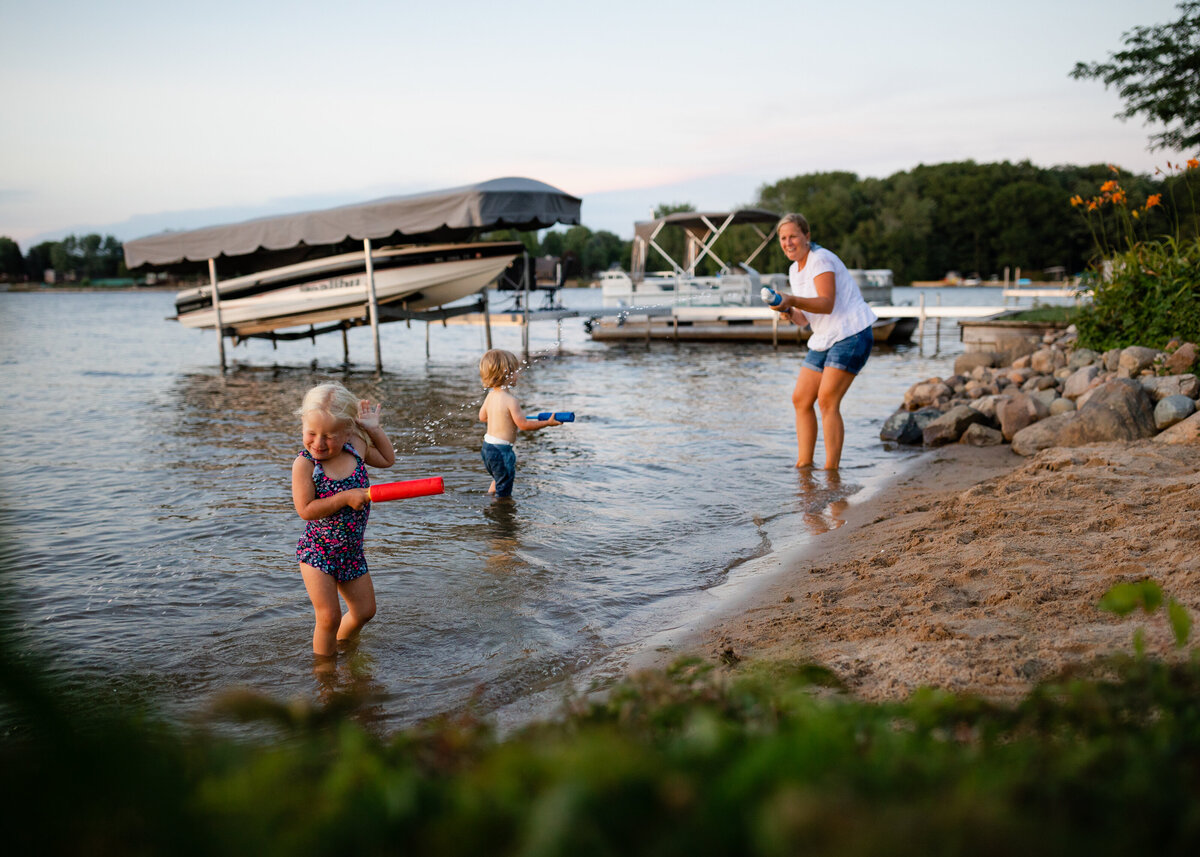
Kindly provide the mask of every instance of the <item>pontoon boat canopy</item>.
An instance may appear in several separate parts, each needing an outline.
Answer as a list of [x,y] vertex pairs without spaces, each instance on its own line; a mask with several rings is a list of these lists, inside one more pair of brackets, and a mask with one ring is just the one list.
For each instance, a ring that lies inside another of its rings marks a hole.
[[[780,217],[777,213],[765,210],[748,208],[725,212],[677,212],[650,221],[636,222],[632,253],[631,274],[636,281],[644,276],[649,249],[654,248],[672,264],[678,274],[694,275],[697,264],[705,254],[710,256],[724,269],[727,264],[712,252],[713,243],[731,226],[742,224],[752,224],[764,242],[745,260],[748,264],[769,243],[775,232],[775,226]],[[686,256],[681,265],[656,243],[657,236],[667,225],[684,229],[688,236]],[[757,225],[769,223],[773,226],[766,234]]]
[[[187,231],[165,232],[124,243],[125,262],[130,269],[145,265],[172,266],[222,257],[255,257],[256,267],[273,267],[294,249],[337,245],[348,240],[371,239],[379,244],[422,243],[470,240],[480,232],[497,229],[535,230],[558,224],[579,224],[581,200],[545,183],[526,178],[507,177],[455,188],[393,197],[317,211],[274,216]],[[253,260],[240,258],[239,263]]]

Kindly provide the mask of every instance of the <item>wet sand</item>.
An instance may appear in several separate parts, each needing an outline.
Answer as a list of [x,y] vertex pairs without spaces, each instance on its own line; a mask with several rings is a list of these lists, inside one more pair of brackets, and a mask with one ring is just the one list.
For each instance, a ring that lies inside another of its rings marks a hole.
[[866,501],[837,512],[842,525],[816,537],[808,548],[780,560],[754,587],[649,656],[639,666],[661,665],[691,653],[733,669],[753,659],[813,662],[831,668],[857,697],[872,700],[904,699],[920,685],[971,693],[998,701],[1016,701],[1037,681],[1118,650],[1131,651],[1135,628],[1144,626],[1148,653],[1169,657],[1175,652],[1164,614],[1118,618],[1095,607],[1103,594],[1116,582],[1151,577],[1200,619],[1200,445],[1143,441],[1047,450],[1025,460],[1006,447],[980,448],[953,446],[931,452]]

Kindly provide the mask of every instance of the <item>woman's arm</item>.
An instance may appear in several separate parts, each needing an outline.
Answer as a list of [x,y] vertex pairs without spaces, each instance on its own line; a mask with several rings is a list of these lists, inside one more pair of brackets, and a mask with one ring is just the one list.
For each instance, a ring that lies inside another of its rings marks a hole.
[[796,309],[816,314],[827,314],[832,313],[836,300],[836,284],[834,272],[827,271],[817,275],[814,279],[814,285],[817,292],[817,297],[809,298],[803,298],[781,293],[782,302],[776,309],[781,312],[787,310]]

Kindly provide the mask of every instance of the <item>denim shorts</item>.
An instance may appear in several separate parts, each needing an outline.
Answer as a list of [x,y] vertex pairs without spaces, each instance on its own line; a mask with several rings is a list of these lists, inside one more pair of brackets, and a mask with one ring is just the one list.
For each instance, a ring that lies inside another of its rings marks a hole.
[[497,497],[507,497],[511,495],[516,473],[516,456],[512,445],[504,444],[492,444],[484,441],[481,448],[481,456],[487,470],[495,482],[495,493]]
[[819,372],[827,366],[845,371],[857,375],[866,363],[870,355],[874,341],[872,328],[869,326],[863,330],[836,342],[825,351],[808,350],[803,365]]

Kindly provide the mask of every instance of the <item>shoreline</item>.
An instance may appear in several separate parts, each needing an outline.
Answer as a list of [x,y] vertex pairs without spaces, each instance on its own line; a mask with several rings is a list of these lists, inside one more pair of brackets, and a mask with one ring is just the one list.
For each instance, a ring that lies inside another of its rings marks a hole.
[[833,670],[853,696],[869,700],[901,700],[923,685],[1010,703],[1021,699],[1036,682],[1117,651],[1131,651],[1134,630],[1144,628],[1147,653],[1169,659],[1176,651],[1165,619],[1161,615],[1119,618],[1096,609],[1097,601],[1114,583],[1149,577],[1196,615],[1200,610],[1200,555],[1194,533],[1200,532],[1200,474],[1196,445],[1139,441],[1050,449],[1024,459],[1005,447],[945,446],[917,458],[862,502],[846,510],[846,523],[792,552],[777,554],[772,572],[689,623],[654,638],[630,660],[628,672],[664,668],[683,656],[697,656],[726,670],[751,661],[816,663]]

